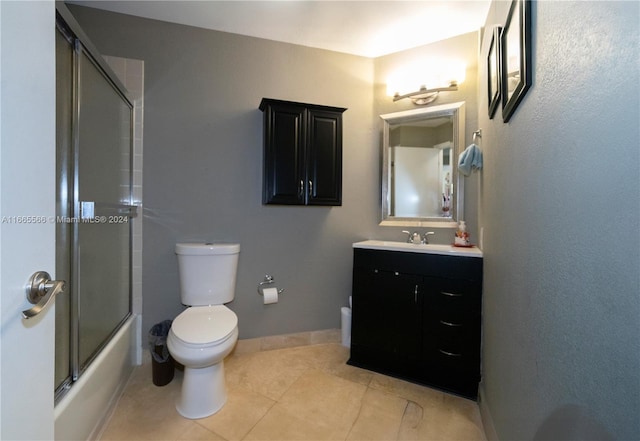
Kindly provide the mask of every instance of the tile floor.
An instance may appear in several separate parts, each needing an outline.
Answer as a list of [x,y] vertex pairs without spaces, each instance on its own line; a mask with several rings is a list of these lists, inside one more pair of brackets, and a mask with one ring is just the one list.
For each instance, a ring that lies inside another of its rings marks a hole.
[[431,440],[486,441],[477,403],[431,389],[347,365],[350,350],[334,342],[315,344],[277,349],[272,340],[259,342],[244,341],[225,361],[228,401],[221,411],[207,418],[196,420],[185,419],[176,412],[174,405],[182,381],[182,372],[177,369],[175,379],[167,386],[157,388],[152,382],[150,357],[146,357],[142,366],[136,368],[101,437],[102,441],[151,440],[183,441],[192,440],[230,441],[239,440],[360,440]]

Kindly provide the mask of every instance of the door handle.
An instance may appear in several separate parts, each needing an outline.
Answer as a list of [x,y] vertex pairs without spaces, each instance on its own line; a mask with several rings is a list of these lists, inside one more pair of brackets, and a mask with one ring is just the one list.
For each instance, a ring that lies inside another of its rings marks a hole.
[[89,201],[80,201],[80,220],[92,220],[99,216],[113,216],[117,215],[122,216],[126,216],[130,218],[137,217],[138,205],[117,204]]
[[29,302],[36,305],[29,309],[21,312],[24,319],[29,319],[37,315],[48,306],[59,293],[64,290],[66,281],[54,281],[50,280],[51,276],[46,272],[42,271],[38,271],[32,275],[26,286],[26,295]]

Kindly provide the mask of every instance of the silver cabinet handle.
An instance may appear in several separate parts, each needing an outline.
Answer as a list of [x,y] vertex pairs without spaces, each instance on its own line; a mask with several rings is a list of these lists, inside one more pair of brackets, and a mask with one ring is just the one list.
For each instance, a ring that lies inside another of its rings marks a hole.
[[461,297],[464,295],[461,293],[453,293],[449,292],[441,291],[441,294],[446,296],[453,297]]
[[29,319],[37,315],[51,303],[58,293],[59,294],[65,287],[65,281],[54,281],[50,280],[50,276],[47,272],[39,271],[32,275],[26,287],[26,295],[29,302],[36,305],[29,309],[22,311],[22,317],[25,319]]
[[461,353],[457,353],[446,351],[442,349],[438,349],[439,352],[447,356],[454,357],[461,357],[462,355]]
[[451,327],[462,327],[463,325],[464,324],[458,323],[449,322],[442,320],[440,320],[440,323],[443,325]]

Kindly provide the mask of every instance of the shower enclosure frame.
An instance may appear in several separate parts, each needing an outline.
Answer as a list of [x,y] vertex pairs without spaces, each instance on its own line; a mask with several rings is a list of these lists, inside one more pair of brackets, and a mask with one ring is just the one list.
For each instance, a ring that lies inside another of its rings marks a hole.
[[[68,359],[61,370],[67,370],[65,375],[56,373],[55,403],[57,404],[71,389],[72,385],[76,382],[132,315],[132,295],[133,227],[132,222],[127,221],[128,237],[126,254],[128,259],[127,279],[127,311],[110,331],[85,359],[81,359],[80,298],[81,294],[80,257],[80,228],[83,222],[88,222],[101,216],[131,218],[136,216],[137,208],[133,203],[133,154],[134,106],[125,89],[106,63],[98,56],[93,56],[98,53],[82,30],[65,8],[57,8],[56,17],[56,29],[71,47],[72,64],[70,121],[68,146],[57,146],[58,168],[56,234],[56,277],[65,277],[69,282],[67,292],[69,306],[68,345]],[[79,196],[80,176],[80,144],[81,94],[82,80],[80,73],[82,57],[89,61],[128,109],[128,204],[104,204],[82,201]],[[59,363],[58,341],[56,342],[56,371]],[[55,331],[58,333],[58,322]]]

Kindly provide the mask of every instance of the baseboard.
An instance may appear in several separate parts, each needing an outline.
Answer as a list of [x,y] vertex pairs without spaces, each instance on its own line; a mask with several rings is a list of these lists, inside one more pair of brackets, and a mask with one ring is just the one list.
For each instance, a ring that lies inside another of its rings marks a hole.
[[492,418],[487,402],[484,388],[484,384],[481,382],[479,386],[478,397],[478,401],[480,413],[484,429],[485,435],[487,441],[499,441]]
[[289,348],[293,347],[329,343],[341,343],[341,329],[328,329],[324,330],[269,336],[247,339],[239,339],[234,349],[234,353],[239,354]]

